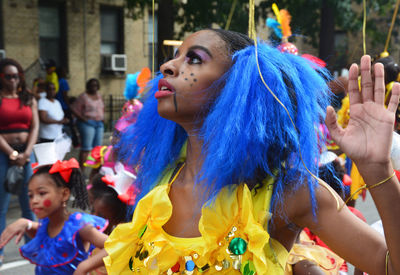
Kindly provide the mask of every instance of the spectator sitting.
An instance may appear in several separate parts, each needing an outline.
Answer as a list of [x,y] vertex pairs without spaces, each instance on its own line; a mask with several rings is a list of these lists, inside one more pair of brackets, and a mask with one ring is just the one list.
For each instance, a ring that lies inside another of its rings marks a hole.
[[39,143],[46,142],[51,142],[55,140],[59,136],[62,134],[62,124],[67,123],[68,119],[64,117],[64,113],[62,109],[61,105],[57,99],[55,99],[55,85],[51,82],[46,82],[46,97],[41,98],[39,101],[38,106],[40,122],[39,135]]

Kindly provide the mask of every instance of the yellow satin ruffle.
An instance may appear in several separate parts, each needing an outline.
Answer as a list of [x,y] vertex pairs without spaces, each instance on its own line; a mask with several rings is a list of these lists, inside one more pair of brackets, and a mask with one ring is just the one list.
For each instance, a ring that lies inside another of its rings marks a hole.
[[344,262],[344,260],[328,249],[324,247],[317,245],[311,240],[303,230],[300,235],[300,239],[299,243],[295,243],[290,252],[289,255],[285,272],[285,275],[289,275],[293,274],[292,265],[304,260],[308,260],[318,266],[323,270],[326,275],[333,275],[339,274],[339,270]]
[[[132,222],[118,225],[104,244],[109,256],[104,259],[105,265],[109,274],[132,274],[132,269],[137,274],[172,274],[171,268],[178,264],[180,267],[179,272],[184,271],[187,261],[192,261],[195,265],[194,270],[184,274],[197,274],[204,273],[198,268],[205,268],[209,274],[242,274],[244,266],[251,267],[256,270],[258,274],[283,274],[288,252],[280,243],[270,238],[269,233],[265,230],[269,217],[269,208],[272,192],[272,181],[264,183],[264,187],[250,191],[246,184],[241,184],[234,188],[226,188],[222,189],[216,199],[203,207],[199,225],[200,237],[194,238],[180,238],[168,235],[163,229],[163,225],[170,219],[172,212],[172,205],[168,195],[170,186],[167,182],[173,172],[168,172],[161,181],[160,185],[156,187],[139,202],[133,216]],[[248,247],[241,256],[230,254],[228,247],[233,238],[240,238],[246,241]],[[236,269],[240,262],[242,268]],[[145,228],[145,233],[141,234]]]

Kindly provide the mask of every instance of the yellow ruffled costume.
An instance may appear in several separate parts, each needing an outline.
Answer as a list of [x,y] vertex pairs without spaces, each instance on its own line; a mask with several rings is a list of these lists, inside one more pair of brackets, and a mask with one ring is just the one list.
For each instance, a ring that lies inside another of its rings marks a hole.
[[326,248],[318,245],[308,237],[308,236],[303,230],[299,237],[299,242],[294,244],[291,250],[289,255],[285,272],[285,275],[293,275],[292,265],[304,260],[310,261],[321,268],[325,275],[335,275],[339,274],[340,268],[345,261],[333,252]]
[[202,237],[192,238],[180,238],[169,235],[163,229],[163,225],[170,219],[172,212],[172,205],[168,195],[171,185],[168,181],[173,173],[173,168],[161,180],[160,184],[139,201],[133,216],[132,222],[118,225],[104,244],[109,256],[104,259],[108,274],[169,274],[198,274],[202,273],[215,274],[283,274],[288,254],[287,250],[277,241],[271,238],[266,230],[269,217],[269,209],[273,184],[273,179],[264,182],[263,187],[250,191],[246,184],[239,184],[234,190],[227,188],[222,189],[214,202],[202,208],[202,215],[199,222],[199,230]]

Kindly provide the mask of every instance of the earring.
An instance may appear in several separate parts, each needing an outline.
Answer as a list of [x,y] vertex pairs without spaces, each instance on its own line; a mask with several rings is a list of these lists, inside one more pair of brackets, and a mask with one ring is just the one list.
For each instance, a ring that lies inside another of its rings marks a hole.
[[63,207],[66,208],[67,204],[66,205],[66,201],[63,202]]

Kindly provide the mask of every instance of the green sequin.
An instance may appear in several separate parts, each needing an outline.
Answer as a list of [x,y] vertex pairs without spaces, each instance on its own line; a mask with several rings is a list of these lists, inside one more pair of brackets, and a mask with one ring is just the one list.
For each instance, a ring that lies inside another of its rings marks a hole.
[[245,262],[241,267],[241,273],[245,275],[252,275],[256,274],[256,270],[253,262],[249,260]]
[[247,248],[247,244],[245,240],[241,238],[234,238],[230,241],[229,246],[229,251],[235,255],[240,255],[244,254]]
[[144,225],[141,230],[140,230],[138,234],[139,238],[143,238],[142,237],[144,234],[147,228],[147,225]]
[[131,271],[135,271],[133,269],[133,261],[132,257],[130,257],[129,262],[129,268]]
[[204,265],[204,266],[200,268],[199,266],[198,270],[201,274],[202,273],[209,269],[210,268],[209,264],[208,264]]

